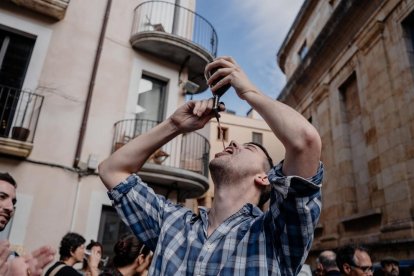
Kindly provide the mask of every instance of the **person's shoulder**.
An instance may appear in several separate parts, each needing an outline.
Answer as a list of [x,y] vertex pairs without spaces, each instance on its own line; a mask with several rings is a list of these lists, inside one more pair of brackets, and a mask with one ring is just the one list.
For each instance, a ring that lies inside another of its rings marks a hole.
[[57,267],[57,264],[58,266],[60,262],[58,261],[56,262],[51,266],[49,267],[45,274],[45,276],[48,276],[55,267]]
[[71,266],[65,265],[56,273],[56,276],[80,276],[81,274],[75,269]]

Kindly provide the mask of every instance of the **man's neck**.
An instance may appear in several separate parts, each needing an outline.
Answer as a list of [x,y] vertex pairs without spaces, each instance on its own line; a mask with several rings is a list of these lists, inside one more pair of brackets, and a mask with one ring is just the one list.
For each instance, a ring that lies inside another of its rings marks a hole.
[[70,257],[67,259],[62,261],[66,264],[66,265],[71,266],[75,265],[76,261],[74,258]]
[[208,224],[207,235],[208,237],[229,217],[234,214],[242,208],[245,204],[250,203],[254,204],[254,198],[251,191],[243,189],[243,185],[237,186],[232,186],[228,185],[226,186],[215,186],[214,200],[212,204],[212,207],[209,211],[208,216],[209,226]]

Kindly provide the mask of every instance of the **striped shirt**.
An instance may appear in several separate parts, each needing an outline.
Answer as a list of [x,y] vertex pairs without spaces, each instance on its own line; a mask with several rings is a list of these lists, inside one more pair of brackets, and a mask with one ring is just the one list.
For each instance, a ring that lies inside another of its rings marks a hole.
[[208,218],[208,211],[201,207],[198,215],[186,208],[175,204],[156,194],[134,173],[113,189],[108,194],[122,219],[132,230],[134,234],[154,252],[153,260],[149,271],[149,275],[296,275],[300,271],[312,244],[314,229],[321,213],[321,184],[323,176],[323,167],[321,163],[315,176],[307,179],[296,176],[284,176],[282,171],[281,163],[268,172],[268,178],[272,186],[272,190],[269,210],[263,213],[259,208],[251,204],[247,204],[226,220],[207,238]]

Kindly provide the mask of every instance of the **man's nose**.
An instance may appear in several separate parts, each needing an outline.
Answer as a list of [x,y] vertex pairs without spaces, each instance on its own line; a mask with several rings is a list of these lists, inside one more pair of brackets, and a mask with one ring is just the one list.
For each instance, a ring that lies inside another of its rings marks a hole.
[[239,146],[241,145],[234,140],[232,140],[229,145],[230,146],[237,148],[241,147]]

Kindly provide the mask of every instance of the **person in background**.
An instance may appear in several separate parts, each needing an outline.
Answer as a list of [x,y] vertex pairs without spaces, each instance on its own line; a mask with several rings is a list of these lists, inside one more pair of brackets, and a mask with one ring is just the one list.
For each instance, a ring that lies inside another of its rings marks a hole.
[[63,237],[61,241],[59,250],[60,260],[58,261],[47,270],[45,276],[77,276],[81,275],[73,266],[77,263],[82,262],[84,258],[85,254],[85,239],[80,235],[76,233],[70,232]]
[[324,250],[326,251],[322,251],[316,260],[317,265],[316,270],[315,272],[317,276],[340,276],[341,274],[336,262],[336,253],[330,250]]
[[373,265],[367,248],[357,245],[348,245],[339,249],[337,253],[337,264],[340,270],[343,275],[362,276],[364,275],[373,276]]
[[[323,166],[320,161],[321,149],[321,139],[313,125],[299,113],[290,107],[269,97],[252,84],[240,66],[230,57],[219,57],[205,67],[205,72],[214,72],[207,81],[214,95],[222,86],[231,85],[239,97],[257,111],[273,131],[275,144],[278,138],[286,149],[284,161],[275,166],[263,145],[251,142],[243,144],[233,141],[210,161],[209,167],[214,186],[214,199],[211,209],[200,209],[199,214],[169,201],[154,192],[138,175],[148,158],[158,149],[179,135],[195,131],[204,127],[225,106],[221,105],[214,111],[214,99],[186,102],[169,117],[149,131],[138,136],[116,151],[99,165],[99,174],[119,215],[139,239],[155,253],[149,271],[151,275],[245,275],[298,275],[311,247],[314,231],[321,212],[321,185],[323,177]],[[259,208],[270,197],[269,211],[262,212]]]
[[[43,268],[53,261],[53,258],[56,252],[49,246],[43,246],[28,254],[26,254],[20,257],[18,254],[10,249],[10,243],[6,240],[0,242],[0,275],[5,276],[24,276],[28,275],[35,276],[39,276],[43,273]],[[14,178],[8,173],[0,172],[0,232],[3,231],[14,215],[15,207],[17,201],[16,196],[16,192],[17,184]]]
[[150,264],[152,259],[152,255],[148,248],[142,243],[133,235],[129,234],[129,235],[123,237],[116,243],[114,247],[113,268],[101,274],[101,276],[140,276],[147,275],[147,270]]
[[383,273],[384,276],[399,276],[399,262],[396,258],[389,256],[384,258],[380,262]]
[[84,252],[89,252],[89,254],[85,254],[83,261],[82,267],[79,272],[82,275],[88,276],[92,276],[99,275],[101,271],[102,267],[100,267],[101,260],[103,252],[103,247],[101,243],[91,240],[89,244],[86,247],[86,251]]

